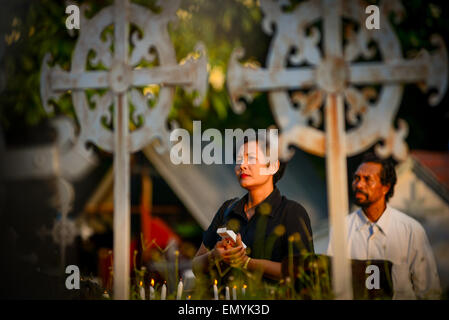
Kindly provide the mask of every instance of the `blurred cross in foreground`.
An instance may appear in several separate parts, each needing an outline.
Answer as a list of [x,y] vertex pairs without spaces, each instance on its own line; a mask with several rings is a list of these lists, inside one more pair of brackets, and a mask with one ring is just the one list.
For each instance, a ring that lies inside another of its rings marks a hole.
[[[80,128],[79,139],[85,149],[87,141],[105,150],[114,153],[114,248],[113,253],[114,299],[129,299],[130,251],[130,152],[136,152],[156,139],[160,142],[157,150],[161,152],[167,149],[170,144],[166,120],[173,103],[175,86],[182,86],[188,91],[196,90],[199,94],[194,103],[199,104],[204,97],[207,87],[206,59],[204,45],[198,45],[196,51],[200,52],[197,59],[190,58],[184,64],[178,65],[175,53],[167,29],[167,24],[176,17],[175,13],[181,0],[161,1],[162,13],[156,14],[142,6],[132,3],[128,0],[115,0],[114,4],[104,8],[90,19],[84,17],[85,6],[81,7],[82,12],[80,33],[74,50],[70,71],[63,71],[59,66],[49,67],[50,55],[44,57],[41,74],[41,97],[47,112],[52,112],[49,99],[58,99],[64,92],[71,91],[74,105]],[[147,96],[143,94],[141,88],[150,85],[159,86],[158,96]],[[85,90],[100,89],[106,93],[92,95],[89,100]],[[139,64],[143,61],[159,65],[149,68],[140,68]],[[137,30],[130,35],[130,25],[136,26]],[[138,128],[130,130],[130,121]],[[130,113],[129,100],[134,108]],[[154,106],[150,107],[151,102],[155,102]],[[113,24],[113,37],[111,30]]]

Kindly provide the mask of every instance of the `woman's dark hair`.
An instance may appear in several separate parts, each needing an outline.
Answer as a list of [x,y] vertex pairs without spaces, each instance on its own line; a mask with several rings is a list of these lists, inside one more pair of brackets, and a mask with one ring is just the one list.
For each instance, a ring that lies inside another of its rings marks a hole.
[[394,187],[397,181],[397,179],[394,162],[390,158],[383,159],[379,157],[372,153],[368,153],[364,155],[361,163],[365,163],[369,162],[381,164],[382,168],[380,174],[380,179],[383,186],[389,185],[390,186],[389,190],[385,196],[385,201],[388,201],[394,194]]
[[[263,136],[259,134],[259,130],[258,129],[256,135],[245,136],[242,145],[247,143],[251,141],[256,141],[258,144],[260,140],[261,141],[265,142],[265,147],[266,153],[269,153],[270,148],[270,144],[269,135],[265,135]],[[286,168],[287,164],[287,162],[279,160],[279,167],[277,171],[273,176],[273,185],[277,185],[275,184],[282,178]]]
[[275,185],[282,177],[286,168],[287,164],[287,162],[281,161],[279,159],[279,163],[280,163],[278,171],[273,175],[273,184]]

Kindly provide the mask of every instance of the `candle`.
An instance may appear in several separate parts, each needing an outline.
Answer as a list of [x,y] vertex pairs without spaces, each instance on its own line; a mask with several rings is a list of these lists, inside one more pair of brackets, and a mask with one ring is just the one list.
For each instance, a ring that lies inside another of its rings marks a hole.
[[161,290],[161,300],[166,300],[166,294],[167,290],[166,286],[165,282],[166,284],[165,280]]
[[143,286],[143,282],[141,280],[140,282],[140,296],[141,300],[145,300],[145,290]]
[[154,300],[155,298],[154,283],[154,279],[151,279],[150,294],[149,298],[150,300]]
[[186,300],[191,300],[191,296],[189,296],[191,295],[187,296]]
[[245,283],[242,288],[242,296],[245,296],[246,294],[246,290],[247,286]]
[[177,298],[175,299],[180,300],[181,300],[183,289],[183,285],[182,280],[181,278],[178,284],[177,294]]
[[214,300],[219,300],[218,296],[218,292],[217,281],[215,278],[213,289],[214,296]]
[[233,292],[232,290],[233,296],[233,300],[237,300],[237,287],[235,284],[233,287]]
[[228,286],[226,286],[225,291],[225,300],[230,300],[230,290]]
[[103,296],[103,298],[107,299],[111,298],[110,297],[107,291],[104,291]]

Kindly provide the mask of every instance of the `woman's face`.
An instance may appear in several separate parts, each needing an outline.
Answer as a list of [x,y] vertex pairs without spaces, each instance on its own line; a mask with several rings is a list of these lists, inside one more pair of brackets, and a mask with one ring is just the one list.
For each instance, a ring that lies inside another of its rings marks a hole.
[[272,184],[273,174],[276,172],[277,168],[270,170],[274,166],[270,166],[262,148],[259,148],[257,141],[250,141],[241,146],[236,158],[235,172],[241,186],[246,189],[253,189],[268,184]]

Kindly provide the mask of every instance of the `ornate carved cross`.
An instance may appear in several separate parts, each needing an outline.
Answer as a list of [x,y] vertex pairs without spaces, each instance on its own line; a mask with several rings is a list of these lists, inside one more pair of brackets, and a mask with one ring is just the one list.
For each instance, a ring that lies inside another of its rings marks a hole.
[[[129,153],[138,151],[155,139],[160,140],[158,151],[163,152],[170,144],[166,121],[174,99],[175,86],[182,86],[188,91],[196,90],[199,94],[194,103],[199,104],[205,95],[207,88],[207,60],[203,45],[197,45],[196,50],[201,53],[198,59],[188,59],[183,65],[178,65],[174,49],[171,43],[167,29],[167,23],[174,19],[180,0],[161,1],[162,13],[156,14],[144,7],[132,3],[128,0],[115,0],[113,5],[104,8],[90,19],[82,15],[80,32],[72,58],[71,71],[64,71],[57,66],[52,68],[48,66],[50,56],[46,55],[42,64],[41,81],[41,97],[47,111],[52,112],[49,99],[58,99],[61,94],[70,90],[80,127],[78,142],[79,148],[88,153],[85,142],[90,142],[107,151],[114,152],[114,299],[129,299],[130,219]],[[150,96],[144,95],[141,88],[151,84],[159,87],[158,95]],[[148,68],[137,67],[142,62],[150,63],[156,66]],[[102,89],[103,93],[96,92],[89,97],[86,91]],[[130,112],[136,128],[130,130]],[[113,35],[107,31],[113,26]],[[81,7],[82,13],[86,11],[87,7]],[[136,27],[130,36],[131,27]],[[134,109],[129,107],[129,101]]]
[[[243,67],[238,61],[243,55],[243,50],[235,49],[229,63],[227,84],[234,110],[241,113],[245,105],[237,99],[244,97],[250,101],[255,91],[267,91],[272,110],[277,123],[281,129],[280,154],[288,158],[294,153],[288,147],[293,144],[312,154],[326,157],[328,202],[330,223],[333,231],[331,238],[334,250],[333,265],[333,285],[336,299],[352,299],[350,264],[347,258],[345,217],[348,212],[347,179],[346,157],[362,152],[381,140],[384,146],[376,145],[376,152],[383,157],[391,155],[400,160],[407,156],[407,147],[404,140],[408,130],[406,123],[399,119],[397,131],[392,125],[401,100],[404,82],[425,84],[424,89],[435,88],[436,92],[429,96],[430,105],[438,104],[447,89],[447,52],[441,37],[434,35],[431,41],[438,48],[431,54],[424,50],[414,59],[403,59],[399,42],[387,17],[390,10],[400,14],[402,9],[398,1],[381,1],[380,30],[367,30],[364,23],[367,16],[365,12],[366,4],[356,0],[326,0],[301,2],[292,12],[283,12],[281,3],[270,0],[260,0],[261,8],[264,13],[263,30],[273,37],[265,68]],[[324,128],[321,128],[323,104],[324,108]],[[377,85],[380,90],[368,85]]]

